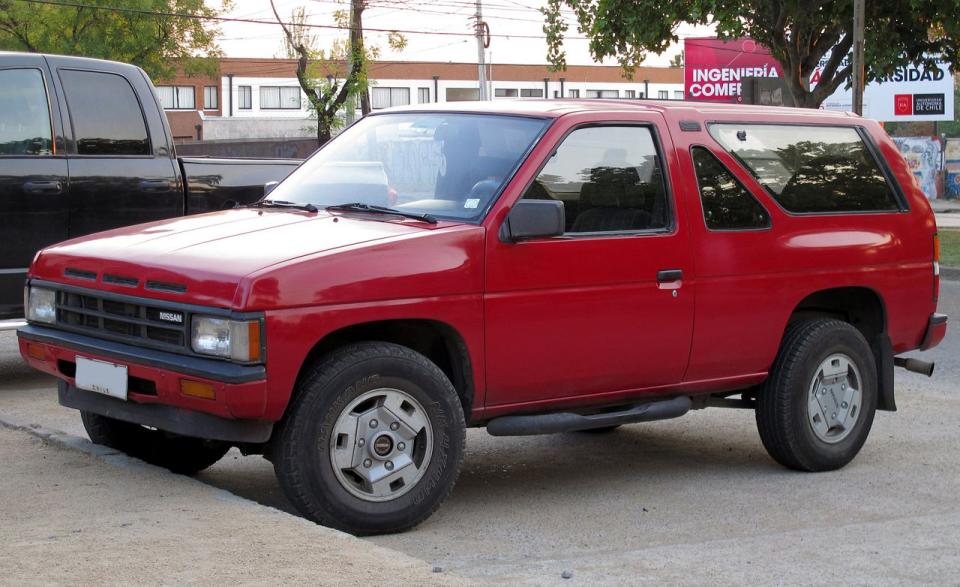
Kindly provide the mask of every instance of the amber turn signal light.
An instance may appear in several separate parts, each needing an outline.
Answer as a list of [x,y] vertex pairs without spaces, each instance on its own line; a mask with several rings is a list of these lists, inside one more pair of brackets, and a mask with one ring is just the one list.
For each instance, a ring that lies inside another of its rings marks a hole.
[[212,400],[216,398],[214,386],[210,384],[186,379],[181,379],[180,384],[182,394],[188,396],[203,399]]
[[44,350],[42,346],[31,343],[27,345],[27,352],[30,357],[40,361],[45,361],[46,359]]

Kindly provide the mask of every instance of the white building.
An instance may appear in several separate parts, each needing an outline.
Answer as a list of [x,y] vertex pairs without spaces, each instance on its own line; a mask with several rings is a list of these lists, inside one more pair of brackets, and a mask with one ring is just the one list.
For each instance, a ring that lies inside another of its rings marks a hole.
[[[309,105],[298,84],[295,60],[223,58],[220,62],[219,77],[179,77],[170,83],[158,83],[157,88],[177,140],[283,138],[313,135]],[[639,68],[631,79],[626,79],[619,66],[570,66],[564,72],[550,72],[545,65],[491,65],[487,73],[493,100],[523,98],[558,98],[683,99],[683,74],[681,68]],[[411,62],[373,62],[369,66],[371,108],[376,109],[410,104],[475,100],[479,97],[476,65],[467,63]]]

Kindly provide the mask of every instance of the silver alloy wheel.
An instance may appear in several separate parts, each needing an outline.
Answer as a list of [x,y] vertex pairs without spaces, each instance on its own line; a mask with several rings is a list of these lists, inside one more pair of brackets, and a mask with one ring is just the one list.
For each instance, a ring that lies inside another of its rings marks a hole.
[[817,438],[824,442],[832,444],[840,442],[848,436],[855,426],[860,416],[863,392],[860,372],[854,363],[848,356],[841,353],[836,353],[827,357],[819,366],[814,374],[809,388],[807,413],[809,422]]
[[434,437],[432,424],[422,405],[405,391],[391,388],[382,388],[369,391],[356,398],[343,409],[332,430],[330,441],[330,459],[337,479],[343,488],[353,495],[366,501],[381,502],[395,499],[411,490],[424,475],[430,462]]

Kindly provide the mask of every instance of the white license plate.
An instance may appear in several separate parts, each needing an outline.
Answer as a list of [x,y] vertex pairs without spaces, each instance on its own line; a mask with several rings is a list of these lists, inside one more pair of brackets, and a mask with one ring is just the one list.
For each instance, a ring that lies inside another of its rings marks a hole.
[[77,356],[75,380],[78,388],[92,391],[125,400],[127,399],[128,384],[127,366]]

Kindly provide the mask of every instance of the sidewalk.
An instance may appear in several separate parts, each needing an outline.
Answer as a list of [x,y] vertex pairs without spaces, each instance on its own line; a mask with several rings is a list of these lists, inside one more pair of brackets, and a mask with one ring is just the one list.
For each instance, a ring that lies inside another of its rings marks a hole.
[[935,213],[938,227],[950,229],[960,229],[960,200],[954,200],[937,199],[929,201]]
[[[425,562],[241,498],[187,477],[177,476],[84,441],[55,435],[50,442],[30,433],[0,426],[0,542],[0,582],[12,585],[61,584],[198,584],[203,585],[292,584],[315,585],[458,585],[466,582],[455,576],[436,573]],[[78,451],[62,446],[61,442],[77,444]]]

